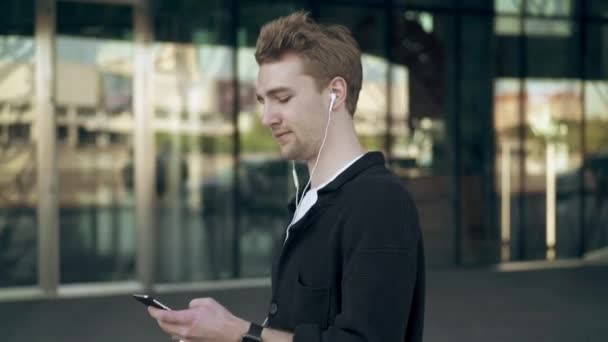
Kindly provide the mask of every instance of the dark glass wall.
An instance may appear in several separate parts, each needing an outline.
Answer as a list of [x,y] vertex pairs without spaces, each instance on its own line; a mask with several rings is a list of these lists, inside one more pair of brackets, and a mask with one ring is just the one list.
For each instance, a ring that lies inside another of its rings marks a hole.
[[21,1],[13,0],[0,2],[0,12],[4,14],[0,24],[0,287],[35,285],[37,280],[37,242],[36,206],[38,199],[36,191],[36,144],[33,123],[35,118],[33,104],[35,99],[34,66],[35,51],[34,32],[34,1]]

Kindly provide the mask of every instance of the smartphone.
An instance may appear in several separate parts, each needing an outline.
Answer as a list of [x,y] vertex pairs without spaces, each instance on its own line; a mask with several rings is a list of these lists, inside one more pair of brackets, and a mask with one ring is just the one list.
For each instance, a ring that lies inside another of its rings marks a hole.
[[141,294],[133,294],[133,297],[138,301],[147,306],[151,306],[160,309],[167,310],[171,310],[170,308],[159,301],[153,297],[149,295]]

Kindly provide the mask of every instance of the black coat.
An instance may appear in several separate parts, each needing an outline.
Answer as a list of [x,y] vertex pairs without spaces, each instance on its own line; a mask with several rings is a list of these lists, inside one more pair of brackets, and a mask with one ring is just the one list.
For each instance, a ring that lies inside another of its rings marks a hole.
[[[425,277],[423,244],[415,205],[397,177],[386,168],[383,155],[379,152],[370,152],[359,159],[320,191],[317,203],[290,229],[289,238],[279,249],[273,263],[272,276],[272,297],[266,326],[295,333],[294,342],[381,342],[422,341],[424,310],[424,283]],[[289,208],[292,216],[295,208],[292,201]]]

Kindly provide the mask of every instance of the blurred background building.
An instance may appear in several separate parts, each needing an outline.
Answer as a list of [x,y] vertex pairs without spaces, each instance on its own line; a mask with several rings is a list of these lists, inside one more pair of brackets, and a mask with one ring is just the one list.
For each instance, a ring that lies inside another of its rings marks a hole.
[[293,192],[287,163],[281,160],[273,138],[260,122],[260,107],[255,98],[256,63],[254,57],[256,37],[263,22],[299,9],[308,9],[319,22],[343,24],[350,28],[362,47],[364,80],[354,124],[366,148],[384,151],[392,168],[412,193],[420,212],[429,269],[492,265],[515,261],[583,259],[608,248],[608,2],[586,0],[229,0],[2,0],[0,26],[0,298],[52,298],[67,294],[153,290],[268,277],[273,248],[287,222],[286,204]]

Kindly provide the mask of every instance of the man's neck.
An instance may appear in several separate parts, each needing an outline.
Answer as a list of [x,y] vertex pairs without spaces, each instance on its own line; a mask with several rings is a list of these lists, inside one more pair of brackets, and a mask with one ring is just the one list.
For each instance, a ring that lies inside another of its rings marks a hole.
[[[354,159],[360,156],[365,152],[358,139],[355,132],[351,117],[340,116],[336,115],[336,118],[332,117],[332,121],[325,144],[321,153],[318,164],[311,179],[311,188],[314,188],[326,182],[338,171]],[[310,173],[311,173],[316,160],[316,155],[315,158],[306,162]]]

